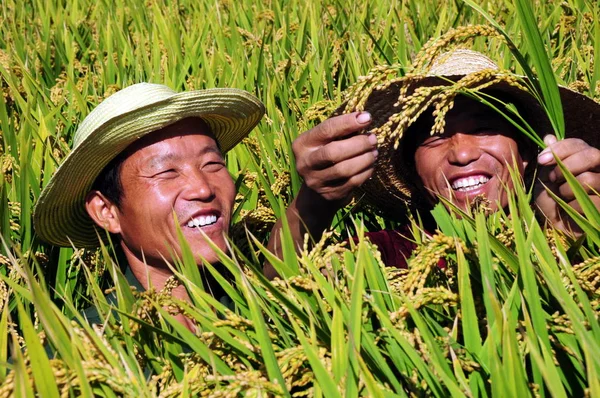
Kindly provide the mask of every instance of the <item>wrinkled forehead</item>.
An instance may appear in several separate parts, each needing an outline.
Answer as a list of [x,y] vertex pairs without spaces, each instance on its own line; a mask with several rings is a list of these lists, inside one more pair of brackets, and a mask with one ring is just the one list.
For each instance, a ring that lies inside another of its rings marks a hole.
[[194,117],[190,117],[178,121],[161,129],[148,134],[133,143],[122,152],[121,157],[128,157],[134,153],[148,147],[175,137],[182,137],[190,135],[203,135],[211,138],[210,142],[215,145],[216,148],[220,150],[219,144],[216,140],[214,135],[206,122],[200,118]]

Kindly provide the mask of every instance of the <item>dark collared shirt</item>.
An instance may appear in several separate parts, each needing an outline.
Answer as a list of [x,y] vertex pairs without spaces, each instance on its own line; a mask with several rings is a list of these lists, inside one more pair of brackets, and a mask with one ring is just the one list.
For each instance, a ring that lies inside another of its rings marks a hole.
[[[102,323],[102,319],[101,319],[97,309],[95,306],[91,306],[86,309],[83,312],[84,317],[87,319],[89,324],[98,324]],[[130,286],[137,289],[137,291],[141,292],[146,291],[137,279],[129,266],[127,266],[124,273],[124,276]],[[117,298],[115,292],[112,292],[106,296],[108,304],[116,306]]]
[[[124,271],[124,276],[130,286],[139,292],[143,292],[146,290],[137,279],[128,265]],[[95,306],[91,306],[83,311],[83,314],[88,321],[89,324],[98,324],[102,323],[102,319],[101,319],[97,309]],[[230,297],[225,294],[219,298],[219,302],[227,307],[231,310],[234,310],[235,306]],[[106,296],[108,304],[115,306],[117,305],[117,297],[114,291]]]

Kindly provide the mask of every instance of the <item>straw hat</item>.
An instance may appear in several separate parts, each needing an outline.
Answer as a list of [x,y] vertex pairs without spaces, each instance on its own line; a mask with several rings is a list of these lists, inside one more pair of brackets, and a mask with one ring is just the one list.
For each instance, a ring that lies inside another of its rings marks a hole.
[[264,105],[250,93],[239,89],[219,88],[178,93],[163,84],[138,83],[117,92],[102,102],[83,120],[75,134],[72,151],[65,159],[41,194],[34,210],[34,225],[39,238],[58,246],[98,247],[98,240],[95,225],[86,212],[84,201],[95,180],[107,164],[136,140],[187,117],[200,117],[208,124],[222,152],[227,152],[248,135],[264,115]]
[[[428,91],[422,88],[431,88],[432,93],[438,93],[455,85],[462,85],[470,90],[481,91],[492,90],[496,93],[502,93],[520,104],[519,111],[540,136],[553,132],[550,123],[539,102],[523,86],[528,80],[505,71],[501,71],[493,61],[481,53],[463,49],[459,49],[449,53],[442,54],[430,64],[429,70],[422,74],[415,74],[389,82],[388,79],[383,79],[370,91],[362,109],[371,113],[372,121],[368,131],[378,135],[379,147],[379,155],[372,178],[361,187],[358,196],[364,195],[368,204],[388,217],[402,221],[406,215],[406,205],[415,208],[425,208],[424,199],[413,197],[417,189],[414,173],[407,165],[407,159],[402,159],[402,147],[403,135],[411,124],[396,129],[402,121],[403,114],[411,98]],[[566,136],[582,138],[591,145],[600,147],[600,104],[589,98],[565,87],[559,87],[565,118]],[[347,102],[339,108],[337,113],[355,110]],[[422,103],[427,103],[427,94]]]

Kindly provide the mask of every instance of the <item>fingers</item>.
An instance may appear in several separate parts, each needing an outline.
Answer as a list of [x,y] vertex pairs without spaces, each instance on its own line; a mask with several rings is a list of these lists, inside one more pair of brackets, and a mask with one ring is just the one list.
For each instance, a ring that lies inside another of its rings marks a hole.
[[[560,229],[571,232],[581,232],[580,228],[577,224],[568,214],[564,209],[560,208],[557,212],[556,220],[554,224],[558,226]],[[578,213],[584,215],[584,212],[580,204],[576,201],[567,202],[569,206]],[[592,202],[596,208],[600,208],[600,197],[594,196],[590,198]]]
[[561,208],[541,186],[540,182],[544,183],[548,188],[576,211],[582,213],[581,205],[577,201],[571,187],[566,181],[556,161],[555,157],[561,160],[566,169],[572,173],[588,195],[596,207],[600,209],[600,197],[595,193],[600,191],[600,150],[589,145],[584,140],[571,138],[559,141],[553,136],[545,136],[544,141],[548,147],[538,155],[539,173],[539,181],[535,188],[536,202],[538,207],[551,223],[560,229],[577,232],[577,227]]
[[[579,151],[574,152],[560,159],[564,166],[577,178],[585,174],[585,176],[579,181],[596,187],[597,183],[596,179],[600,180],[600,150],[586,145],[584,148]],[[550,165],[540,169],[544,171],[539,174],[543,181],[559,184],[565,182],[564,176],[559,166],[551,167],[556,164],[554,158]]]
[[377,143],[377,139],[375,135],[371,134],[369,135],[359,135],[339,141],[334,141],[322,146],[307,154],[305,158],[297,157],[300,167],[309,167],[320,170],[364,154],[368,152],[372,152],[375,158],[378,154],[376,147]]
[[[580,214],[584,214],[584,213],[578,201],[572,201],[568,203],[570,204],[569,205]],[[592,202],[598,210],[600,207],[600,197],[599,197],[595,195],[590,197],[590,198]]]
[[306,185],[314,191],[320,193],[326,200],[339,200],[350,194],[353,189],[361,185],[370,177],[373,172],[376,158],[371,151],[355,157],[340,162],[330,167],[320,170],[315,170],[305,175],[304,181]]
[[[565,182],[561,184],[548,183],[543,185],[538,181],[534,190],[535,201],[538,207],[547,218],[555,223],[561,218],[563,211],[546,190],[546,188],[562,199],[566,203],[573,207],[577,212],[581,213],[581,207],[579,203],[576,199],[571,186]],[[596,193],[600,191],[600,185],[596,173],[584,173],[577,177],[578,181],[584,189],[595,206],[600,209],[600,196]]]
[[538,156],[538,164],[546,166],[556,164],[553,154],[557,157],[562,160],[579,153],[587,149],[595,149],[587,144],[586,142],[580,139],[571,138],[558,141],[557,142],[554,136],[547,136],[543,139],[545,143],[550,143]]
[[362,171],[352,175],[347,179],[342,178],[330,181],[330,183],[319,188],[319,192],[320,196],[329,201],[337,201],[349,198],[355,188],[361,185],[370,178],[374,170],[373,166]]
[[324,145],[336,140],[342,139],[349,135],[360,131],[367,127],[371,120],[371,115],[367,112],[355,112],[353,113],[340,115],[326,120],[307,132],[298,137],[300,144],[309,147]]
[[556,164],[555,156],[560,159],[564,166],[582,183],[595,187],[600,184],[600,150],[589,145],[584,141],[580,139],[566,139],[558,142],[554,136],[546,136],[543,141],[549,146],[538,155],[538,164],[542,166],[547,166],[541,168],[540,177],[545,183],[554,183],[560,185],[566,181],[560,169]]
[[[600,180],[597,173],[586,172],[577,176],[577,180],[581,185],[588,195],[596,196],[594,192],[600,192]],[[561,184],[553,184],[556,188],[552,189],[556,194],[564,200],[568,202],[575,199],[573,191],[571,187],[566,181]]]
[[545,136],[543,140],[546,145],[546,146],[550,146],[555,143],[559,141],[558,140],[555,135],[551,135],[549,134]]
[[330,201],[338,201],[346,199],[350,195],[352,190],[362,184],[371,175],[377,155],[377,139],[374,134],[355,134],[367,127],[371,120],[371,115],[366,112],[356,112],[349,114],[341,115],[327,120],[297,138],[292,145],[296,161],[296,167],[308,188]]

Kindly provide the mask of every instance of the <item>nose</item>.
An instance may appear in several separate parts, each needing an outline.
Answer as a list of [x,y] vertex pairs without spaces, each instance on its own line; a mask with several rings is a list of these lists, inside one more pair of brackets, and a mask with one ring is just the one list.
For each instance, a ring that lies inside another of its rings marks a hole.
[[456,133],[450,139],[450,144],[448,158],[449,163],[462,166],[467,165],[479,159],[481,155],[481,149],[477,142],[477,136],[471,135],[470,134]]
[[185,186],[183,191],[183,195],[186,200],[208,201],[214,198],[215,194],[215,190],[212,182],[204,172],[200,170],[193,170],[185,177],[187,177],[184,182]]

